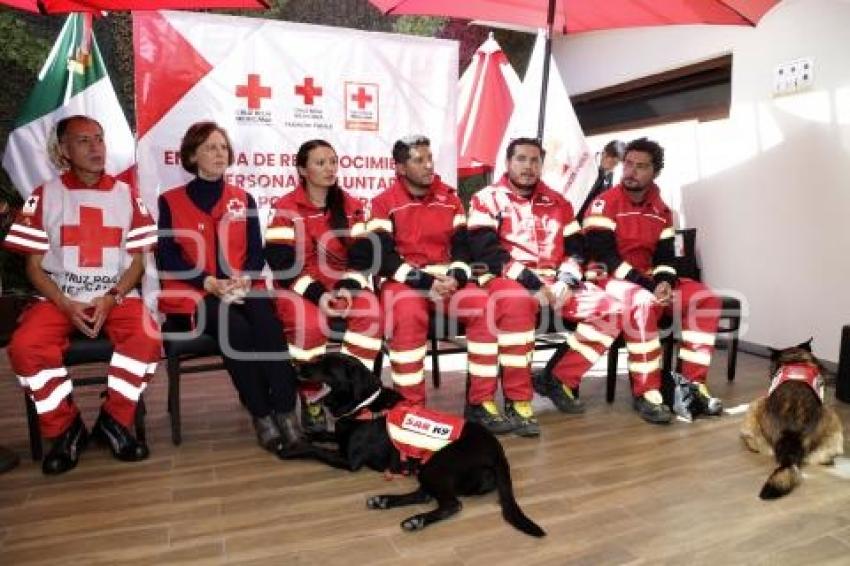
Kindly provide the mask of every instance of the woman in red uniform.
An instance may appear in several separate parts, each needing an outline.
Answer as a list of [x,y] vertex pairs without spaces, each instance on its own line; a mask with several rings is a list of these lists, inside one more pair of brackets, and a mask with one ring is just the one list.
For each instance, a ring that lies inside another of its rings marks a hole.
[[199,122],[189,128],[180,144],[182,167],[197,176],[186,185],[174,188],[159,197],[159,240],[157,257],[162,285],[159,307],[181,331],[202,324],[202,331],[218,340],[226,366],[243,404],[251,414],[260,446],[280,455],[300,438],[295,413],[295,374],[287,357],[283,331],[259,276],[264,264],[260,231],[255,200],[242,189],[225,183],[224,172],[234,159],[233,149],[225,130],[213,122]]
[[[300,183],[292,192],[277,201],[266,232],[266,259],[273,271],[278,290],[276,298],[277,312],[284,325],[293,359],[297,362],[309,361],[324,352],[329,334],[328,318],[344,318],[347,323],[341,351],[355,357],[371,369],[380,350],[382,331],[379,304],[364,273],[370,256],[365,235],[365,211],[360,201],[344,193],[337,183],[338,161],[336,152],[328,142],[317,139],[303,143],[295,156]],[[302,394],[302,424],[308,432],[323,429],[325,421],[321,406],[317,403],[310,403],[316,392],[305,390]]]

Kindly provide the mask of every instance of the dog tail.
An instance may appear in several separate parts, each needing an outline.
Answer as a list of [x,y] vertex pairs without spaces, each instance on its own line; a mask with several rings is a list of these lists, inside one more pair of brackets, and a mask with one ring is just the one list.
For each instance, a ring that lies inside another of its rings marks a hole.
[[800,432],[784,430],[775,446],[776,459],[779,465],[768,478],[759,495],[760,499],[769,500],[776,499],[790,493],[802,480],[800,469],[804,455]]
[[546,535],[545,531],[532,520],[523,513],[514,497],[510,472],[509,464],[503,450],[499,444],[499,455],[495,468],[496,484],[503,516],[506,521],[517,529],[531,536],[538,537],[542,537]]

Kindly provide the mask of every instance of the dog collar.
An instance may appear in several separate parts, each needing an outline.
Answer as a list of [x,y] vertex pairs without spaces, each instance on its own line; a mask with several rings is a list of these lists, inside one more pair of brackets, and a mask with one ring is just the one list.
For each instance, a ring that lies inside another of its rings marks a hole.
[[343,418],[348,417],[358,412],[362,409],[370,404],[379,396],[381,392],[381,388],[378,388],[375,392],[362,402],[356,406],[350,411],[340,416],[339,418]]

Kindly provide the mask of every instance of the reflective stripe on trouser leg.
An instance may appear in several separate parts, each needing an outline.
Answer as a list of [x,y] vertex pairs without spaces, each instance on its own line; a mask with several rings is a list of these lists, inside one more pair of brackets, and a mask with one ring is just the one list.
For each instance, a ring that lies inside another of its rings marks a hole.
[[567,340],[569,349],[556,364],[552,371],[553,375],[566,386],[573,388],[577,387],[588,370],[606,351],[620,332],[622,308],[617,301],[600,289],[576,290],[576,292],[562,309],[561,316],[570,320],[582,320]]
[[701,283],[687,278],[681,278],[677,287],[677,300],[673,307],[681,305],[682,341],[679,350],[679,357],[682,362],[682,372],[691,382],[702,383],[706,380],[713,353],[721,306],[721,301],[711,290]]
[[503,392],[506,399],[518,401],[532,400],[533,394],[531,382],[530,362],[534,344],[534,332],[539,305],[536,298],[517,282],[503,277],[497,277],[486,283],[486,290],[490,296],[488,307],[491,318],[495,319],[499,349]]
[[30,305],[22,314],[7,349],[7,353],[13,370],[33,401],[39,414],[39,425],[43,436],[53,438],[62,433],[79,414],[79,410],[68,395],[72,386],[62,362],[64,353],[68,345],[68,335],[74,330],[70,320],[55,304],[49,301],[41,301]]
[[622,317],[623,332],[628,354],[628,362],[633,395],[638,396],[649,390],[661,388],[661,349],[657,325],[657,321],[661,311],[655,302],[653,294],[637,285],[626,281],[611,281],[606,284],[606,291],[617,297],[623,303],[624,311]]
[[446,312],[452,320],[460,321],[464,326],[467,338],[467,357],[469,381],[468,399],[470,404],[476,405],[488,400],[493,400],[498,386],[499,364],[498,356],[499,350],[496,336],[495,319],[489,315],[490,302],[488,292],[473,284],[469,284],[453,295],[448,303],[438,303],[441,311]]
[[114,341],[114,352],[108,369],[107,392],[102,409],[127,428],[131,427],[134,421],[138,400],[152,375],[149,371],[151,364],[159,359],[161,346],[159,335],[152,335],[148,329],[156,327],[140,299],[125,301],[111,310],[104,326],[107,333]]
[[369,291],[361,290],[355,294],[352,303],[347,319],[347,329],[343,337],[341,352],[355,357],[371,370],[374,366],[374,362],[381,349],[383,333],[383,328],[380,304],[376,295]]

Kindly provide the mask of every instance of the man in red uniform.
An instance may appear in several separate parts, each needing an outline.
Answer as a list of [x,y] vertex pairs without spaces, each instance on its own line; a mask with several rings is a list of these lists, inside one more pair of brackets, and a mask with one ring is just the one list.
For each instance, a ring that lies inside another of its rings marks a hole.
[[[487,308],[488,294],[473,283],[468,283],[470,273],[465,211],[455,189],[445,185],[435,173],[430,141],[425,136],[410,136],[396,142],[392,150],[397,174],[396,182],[373,201],[368,225],[377,274],[387,278],[381,285],[381,302],[384,307],[390,360],[395,388],[412,403],[425,403],[424,359],[427,352],[427,334],[431,313],[446,315],[464,324],[468,350],[468,370],[471,382],[470,399],[471,404],[478,381],[493,381],[497,375],[497,346],[493,328],[488,323]],[[478,421],[495,433],[505,433],[513,427],[499,415],[491,416],[469,408],[466,416]]]
[[116,458],[129,462],[148,458],[149,448],[130,433],[138,400],[160,356],[160,342],[157,327],[136,290],[144,269],[144,254],[156,241],[156,227],[137,194],[127,185],[104,173],[106,149],[101,125],[85,115],[62,119],[56,126],[57,147],[53,149],[65,173],[33,191],[5,240],[5,247],[27,254],[26,272],[42,299],[26,310],[8,348],[12,368],[34,402],[43,436],[54,440],[43,462],[44,474],[58,474],[74,468],[89,436],[72,396],[72,384],[62,363],[73,330],[94,338],[103,330],[115,346],[109,368],[106,396],[92,433],[106,440]]
[[[697,386],[710,415],[719,415],[723,409],[720,400],[712,397],[705,383],[713,349],[721,305],[719,299],[703,284],[687,278],[679,278],[673,265],[675,231],[670,210],[661,198],[659,189],[654,182],[664,165],[663,149],[654,141],[641,137],[626,146],[621,183],[603,194],[591,204],[584,226],[590,259],[601,262],[612,276],[603,280],[606,290],[613,291],[620,281],[629,281],[652,293],[658,304],[658,309],[681,310],[682,338],[679,354],[683,375]],[[636,389],[635,407],[645,418],[662,413],[665,409],[659,391],[660,379],[654,374],[643,379]],[[622,297],[627,304],[633,297]]]
[[[580,322],[567,341],[570,348],[555,364],[550,375],[535,376],[533,388],[551,399],[558,409],[567,413],[581,413],[585,408],[575,395],[583,375],[607,349],[624,328],[635,328],[633,340],[637,346],[631,353],[630,360],[634,369],[652,367],[658,372],[658,362],[647,356],[658,341],[652,307],[644,302],[636,302],[633,308],[625,309],[619,301],[592,283],[582,283],[583,241],[569,201],[540,181],[544,152],[538,139],[520,138],[511,142],[507,149],[506,174],[496,183],[476,193],[470,203],[469,227],[474,266],[487,272],[479,279],[490,293],[494,305],[507,414],[512,420],[530,428],[538,426],[531,407],[532,389],[530,365],[534,344],[534,329],[540,306],[550,308],[561,318]],[[622,291],[629,294],[640,289],[627,283]]]

